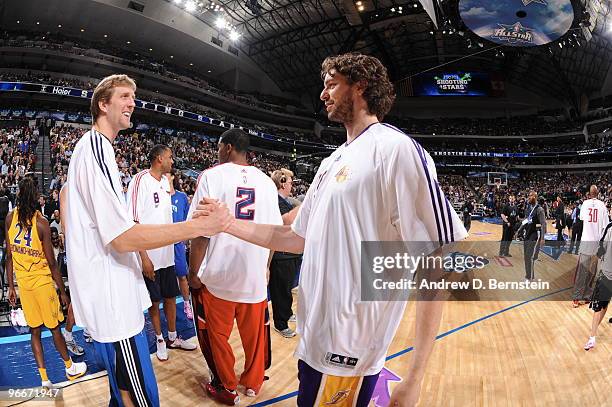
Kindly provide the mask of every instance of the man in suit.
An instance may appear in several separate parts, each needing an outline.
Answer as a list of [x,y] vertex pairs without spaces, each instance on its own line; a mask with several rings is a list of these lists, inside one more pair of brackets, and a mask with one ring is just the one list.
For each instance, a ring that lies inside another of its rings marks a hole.
[[580,219],[581,202],[576,200],[575,206],[571,214],[572,224],[572,228],[570,246],[568,253],[572,253],[575,245],[575,254],[577,254],[580,246],[580,242],[582,234],[582,229],[583,223]]
[[565,211],[565,207],[563,202],[561,196],[557,196],[557,207],[555,213],[555,223],[557,231],[557,241],[559,245],[563,245],[564,243],[563,230],[566,226]]

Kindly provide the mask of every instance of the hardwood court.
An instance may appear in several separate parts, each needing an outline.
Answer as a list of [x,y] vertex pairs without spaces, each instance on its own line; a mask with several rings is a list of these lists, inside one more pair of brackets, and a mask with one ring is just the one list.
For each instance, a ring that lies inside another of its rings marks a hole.
[[[585,306],[573,310],[567,301],[552,301],[553,295],[543,299],[524,303],[520,301],[454,301],[446,303],[439,333],[449,333],[438,339],[425,376],[419,406],[612,406],[611,384],[612,380],[612,325],[607,322],[609,314],[600,327],[597,346],[587,353],[582,347],[588,338],[592,312]],[[205,394],[198,383],[207,378],[207,370],[200,352],[170,351],[170,361],[162,363],[153,357],[162,406],[216,406]],[[241,395],[241,405],[295,406],[295,396],[270,404],[264,402],[295,392],[298,386],[296,362],[292,354],[298,338],[286,339],[272,332],[273,366],[267,373],[270,378],[256,399]],[[86,406],[108,406],[107,377],[100,378],[73,385],[64,390],[64,402],[46,405]],[[536,266],[536,273],[555,273],[555,283],[561,288],[571,287],[577,256],[564,254],[556,261],[542,254]],[[415,304],[409,303],[389,355],[407,350],[413,344]],[[478,241],[497,240],[501,235],[501,226],[473,221],[470,240]],[[401,377],[411,361],[411,351],[387,361],[386,368]],[[237,355],[236,371],[241,372],[242,362],[239,337],[235,331],[231,339]],[[518,263],[519,245],[512,245],[511,252]],[[499,266],[492,258],[489,267],[493,270]],[[22,405],[45,406],[40,401]]]

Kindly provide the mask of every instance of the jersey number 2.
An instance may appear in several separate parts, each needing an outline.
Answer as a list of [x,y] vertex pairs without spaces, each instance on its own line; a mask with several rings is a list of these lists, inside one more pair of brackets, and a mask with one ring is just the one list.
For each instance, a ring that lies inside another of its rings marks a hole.
[[237,187],[236,197],[241,199],[235,204],[235,215],[236,219],[249,220],[254,220],[255,210],[253,209],[246,209],[246,207],[255,203],[255,189],[253,188]]
[[[20,245],[21,241],[20,237],[23,232],[23,229],[20,223],[16,223],[15,227],[19,230],[16,236],[15,237],[14,242],[16,245]],[[26,229],[27,230],[23,238],[26,242],[26,247],[31,247],[31,227]]]

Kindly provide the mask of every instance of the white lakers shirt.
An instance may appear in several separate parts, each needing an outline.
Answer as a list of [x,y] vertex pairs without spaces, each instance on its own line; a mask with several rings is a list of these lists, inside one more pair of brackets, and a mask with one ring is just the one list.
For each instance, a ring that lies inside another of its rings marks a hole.
[[382,369],[387,351],[402,317],[405,306],[403,301],[361,302],[360,252],[362,241],[430,241],[444,244],[465,238],[468,234],[438,184],[434,163],[429,155],[416,141],[389,125],[374,123],[349,145],[341,146],[329,157],[323,161],[308,191],[300,211],[292,226],[294,232],[306,239],[300,278],[298,308],[298,331],[301,335],[295,355],[322,373],[340,376],[360,376],[376,374]]

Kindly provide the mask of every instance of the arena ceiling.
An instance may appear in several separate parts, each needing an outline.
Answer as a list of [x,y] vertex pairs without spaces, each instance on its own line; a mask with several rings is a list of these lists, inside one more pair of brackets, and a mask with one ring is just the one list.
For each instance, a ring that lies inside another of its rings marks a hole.
[[[458,12],[459,0],[436,0],[437,27],[417,0],[361,0],[362,11],[354,0],[196,0],[198,11],[192,14],[212,28],[220,16],[225,17],[241,35],[235,46],[265,72],[283,90],[294,94],[311,96],[314,107],[321,88],[319,73],[322,60],[327,56],[350,51],[356,51],[377,56],[387,67],[393,80],[398,83],[418,73],[438,67],[445,70],[456,69],[499,73],[508,81],[520,87],[577,107],[582,94],[591,95],[602,88],[612,60],[610,0],[572,0],[576,10],[572,33],[561,39],[567,43],[561,48],[556,44],[531,48],[501,47],[482,40],[463,27]],[[162,4],[167,13],[185,13],[186,0],[48,0],[42,4],[34,0],[23,0],[19,2],[0,2],[0,23],[8,29],[57,30],[58,23],[64,24],[63,30],[70,26],[80,36],[98,39],[111,29],[115,38],[130,38],[134,44],[177,56],[172,62],[176,64],[206,63],[213,74],[236,62],[226,53],[217,52],[219,57],[211,58],[210,43],[197,47],[198,37],[155,22],[145,14]],[[597,15],[591,16],[592,25],[586,30],[580,26],[585,1],[602,4]],[[31,25],[15,25],[15,20],[29,13]],[[140,14],[129,7],[140,3],[146,12]],[[594,32],[588,42],[583,32]],[[77,31],[82,24],[88,28],[86,32]],[[36,18],[41,18],[41,26],[33,25]]]
[[449,69],[475,70],[501,73],[506,80],[521,87],[577,106],[581,95],[599,91],[603,85],[612,59],[611,33],[608,25],[609,1],[592,0],[603,5],[589,30],[594,33],[587,42],[580,23],[584,20],[585,1],[574,1],[575,17],[571,32],[563,38],[566,47],[558,47],[558,43],[532,48],[498,47],[494,44],[481,40],[464,27],[458,13],[458,0],[438,0],[437,14],[439,23],[437,28],[418,1],[378,0],[362,0],[363,11],[359,11],[355,0],[305,0],[301,1],[247,0],[217,0],[242,36],[237,46],[251,58],[285,91],[308,92],[321,87],[319,72],[321,61],[327,56],[350,51],[356,51],[377,56],[387,67],[393,80],[398,82],[418,73],[440,66]]

